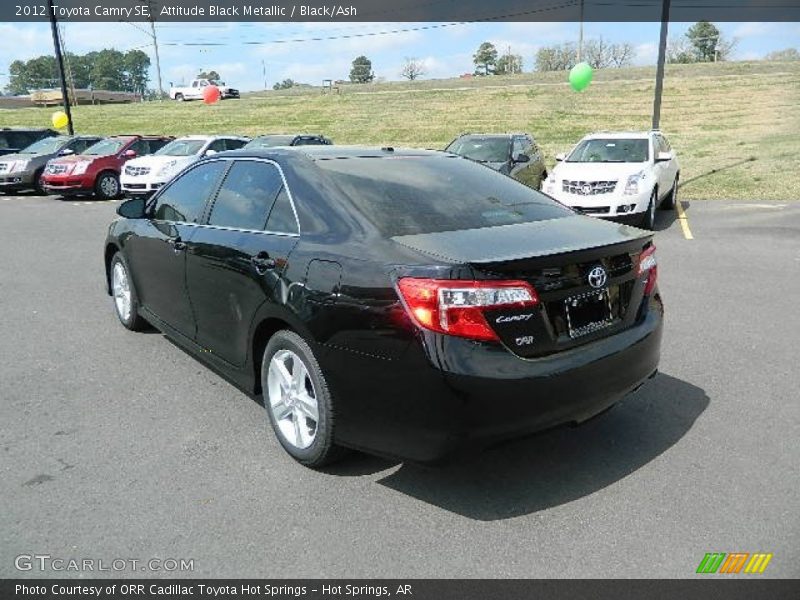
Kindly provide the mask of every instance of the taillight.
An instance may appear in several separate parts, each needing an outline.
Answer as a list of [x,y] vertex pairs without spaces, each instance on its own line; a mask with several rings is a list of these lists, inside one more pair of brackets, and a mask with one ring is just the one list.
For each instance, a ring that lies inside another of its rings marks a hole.
[[486,309],[523,307],[536,305],[539,301],[536,291],[525,281],[495,281],[447,280],[416,278],[401,278],[398,282],[398,287],[410,316],[422,328],[441,333],[478,340],[491,341],[499,340],[496,334],[488,324],[483,314]]
[[657,262],[655,254],[656,247],[653,244],[640,253],[637,277],[647,274],[647,279],[644,290],[644,295],[649,295],[655,287],[657,279]]

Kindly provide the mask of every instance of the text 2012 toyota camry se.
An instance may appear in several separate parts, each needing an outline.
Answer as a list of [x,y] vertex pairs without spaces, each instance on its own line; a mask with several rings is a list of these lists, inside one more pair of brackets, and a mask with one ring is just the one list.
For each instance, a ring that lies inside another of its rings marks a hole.
[[417,461],[434,461],[456,450],[564,424],[581,422],[605,410],[657,372],[664,311],[656,284],[657,271],[651,232],[579,215],[517,181],[461,157],[428,151],[311,146],[221,153],[190,166],[148,200],[134,199],[120,205],[105,245],[107,282],[120,322],[133,331],[148,321],[243,389],[262,396],[272,428],[285,450],[298,461],[314,468],[332,460],[345,447]]

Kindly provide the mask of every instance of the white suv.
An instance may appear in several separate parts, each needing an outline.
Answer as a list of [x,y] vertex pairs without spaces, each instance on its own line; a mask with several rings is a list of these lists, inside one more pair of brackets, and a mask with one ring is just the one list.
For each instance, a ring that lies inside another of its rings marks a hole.
[[155,153],[128,161],[123,168],[120,178],[121,189],[126,196],[150,195],[162,186],[181,170],[203,157],[227,150],[239,149],[248,142],[250,138],[234,136],[214,136],[194,135],[176,139],[161,148]]
[[666,138],[658,131],[643,132],[602,132],[586,136],[566,155],[556,156],[558,163],[544,184],[543,191],[559,201],[586,214],[627,222],[648,229],[653,229],[656,207],[672,208],[677,198],[680,170],[675,154]]

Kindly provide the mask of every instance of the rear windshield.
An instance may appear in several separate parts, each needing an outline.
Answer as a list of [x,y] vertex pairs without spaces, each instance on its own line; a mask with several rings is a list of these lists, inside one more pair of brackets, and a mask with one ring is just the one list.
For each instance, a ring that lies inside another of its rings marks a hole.
[[387,237],[508,225],[560,218],[574,213],[542,194],[504,175],[465,159],[443,156],[424,156],[426,157],[356,158],[318,160],[316,164],[331,177],[360,213],[375,225]]
[[479,162],[505,162],[510,159],[511,151],[511,142],[509,137],[474,137],[470,136],[457,139],[447,148],[449,152],[463,156]]
[[85,155],[108,156],[115,154],[120,151],[127,141],[110,139],[106,139],[98,142],[86,149],[83,153]]
[[294,136],[262,136],[254,139],[245,145],[245,148],[266,148],[291,145],[292,141],[294,140]]

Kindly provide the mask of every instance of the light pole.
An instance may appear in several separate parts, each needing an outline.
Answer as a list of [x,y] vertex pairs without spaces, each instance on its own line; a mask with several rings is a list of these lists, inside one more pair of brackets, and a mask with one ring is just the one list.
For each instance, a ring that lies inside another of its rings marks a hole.
[[664,69],[666,57],[666,52],[668,28],[670,8],[670,0],[662,0],[662,8],[660,38],[656,78],[656,82],[653,111],[652,126],[654,130],[660,128],[660,117],[663,87]]
[[52,0],[48,0],[48,4],[50,21],[55,53],[59,72],[64,108],[65,113],[68,119],[68,131],[69,135],[74,135],[74,130],[69,99],[68,95],[67,86],[63,57],[61,49],[61,44],[60,37],[55,17]]

